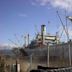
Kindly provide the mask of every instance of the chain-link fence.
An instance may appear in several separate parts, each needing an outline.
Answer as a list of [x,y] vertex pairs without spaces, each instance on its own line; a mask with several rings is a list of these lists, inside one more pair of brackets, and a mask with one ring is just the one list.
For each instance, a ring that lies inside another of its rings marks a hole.
[[[21,71],[19,72],[28,72],[32,69],[36,69],[38,65],[40,65],[46,67],[50,66],[51,67],[67,67],[71,66],[70,62],[71,63],[70,61],[72,61],[72,52],[71,54],[72,48],[72,44],[70,44],[70,52],[69,49],[69,44],[64,44],[62,45],[58,44],[60,45],[55,45],[47,47],[48,48],[45,48],[41,49],[43,48],[37,49],[39,48],[35,49],[31,49],[27,51],[25,51],[29,53],[28,56],[18,57],[15,58],[11,57],[5,57],[5,63],[4,61],[5,65],[5,72],[16,72],[12,70],[12,69],[16,68],[14,66],[17,64],[19,64],[18,67],[20,70],[17,72]],[[30,50],[30,54],[29,52]]]

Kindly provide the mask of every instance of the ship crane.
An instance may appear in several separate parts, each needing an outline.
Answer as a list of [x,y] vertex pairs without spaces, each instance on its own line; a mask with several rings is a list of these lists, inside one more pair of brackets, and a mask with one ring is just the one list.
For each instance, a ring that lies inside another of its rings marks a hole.
[[10,39],[7,39],[16,46],[19,47],[19,45]]
[[39,33],[37,27],[37,25],[35,25],[35,36]]
[[[69,41],[69,36],[68,29],[66,29],[64,24],[63,23],[59,14],[57,10],[57,14],[60,20],[64,30],[67,36],[67,40]],[[71,67],[71,50],[70,43],[68,43],[69,49],[69,64]],[[68,17],[71,21],[72,19],[72,17]],[[67,26],[67,18],[66,19],[66,28]]]
[[20,40],[18,38],[16,34],[14,34],[15,37],[19,45],[21,46]]
[[63,28],[67,36],[67,40],[69,41],[69,35],[68,31],[65,27],[65,25],[64,25],[58,12],[57,10],[57,14],[59,18]]

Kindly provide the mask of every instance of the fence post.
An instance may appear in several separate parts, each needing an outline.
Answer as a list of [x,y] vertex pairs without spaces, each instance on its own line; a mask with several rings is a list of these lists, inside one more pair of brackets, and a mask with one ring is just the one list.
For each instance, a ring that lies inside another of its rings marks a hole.
[[47,65],[49,68],[49,43],[47,43]]
[[30,56],[30,70],[32,67],[32,53]]
[[71,51],[70,42],[68,43],[69,51],[69,64],[71,67]]

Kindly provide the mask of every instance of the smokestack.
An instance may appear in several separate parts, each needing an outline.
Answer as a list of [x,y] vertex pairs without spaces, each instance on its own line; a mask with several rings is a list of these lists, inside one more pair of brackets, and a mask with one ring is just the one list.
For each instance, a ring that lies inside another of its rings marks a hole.
[[44,35],[46,35],[46,26],[45,25],[41,25],[41,33]]
[[45,38],[44,40],[46,33],[46,26],[45,25],[41,25],[41,36],[42,44],[44,44],[44,42]]

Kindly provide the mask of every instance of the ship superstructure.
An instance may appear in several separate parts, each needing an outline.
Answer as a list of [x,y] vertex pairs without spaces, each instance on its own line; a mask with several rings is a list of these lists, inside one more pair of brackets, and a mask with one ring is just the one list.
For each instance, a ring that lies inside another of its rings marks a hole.
[[57,35],[52,35],[48,33],[47,33],[46,29],[46,25],[42,24],[44,25],[41,25],[41,32],[37,34],[35,39],[31,41],[31,43],[28,47],[32,48],[36,48],[40,47],[41,48],[45,46],[47,46],[48,43],[53,44],[59,44],[60,40],[59,39],[58,33],[55,34]]

